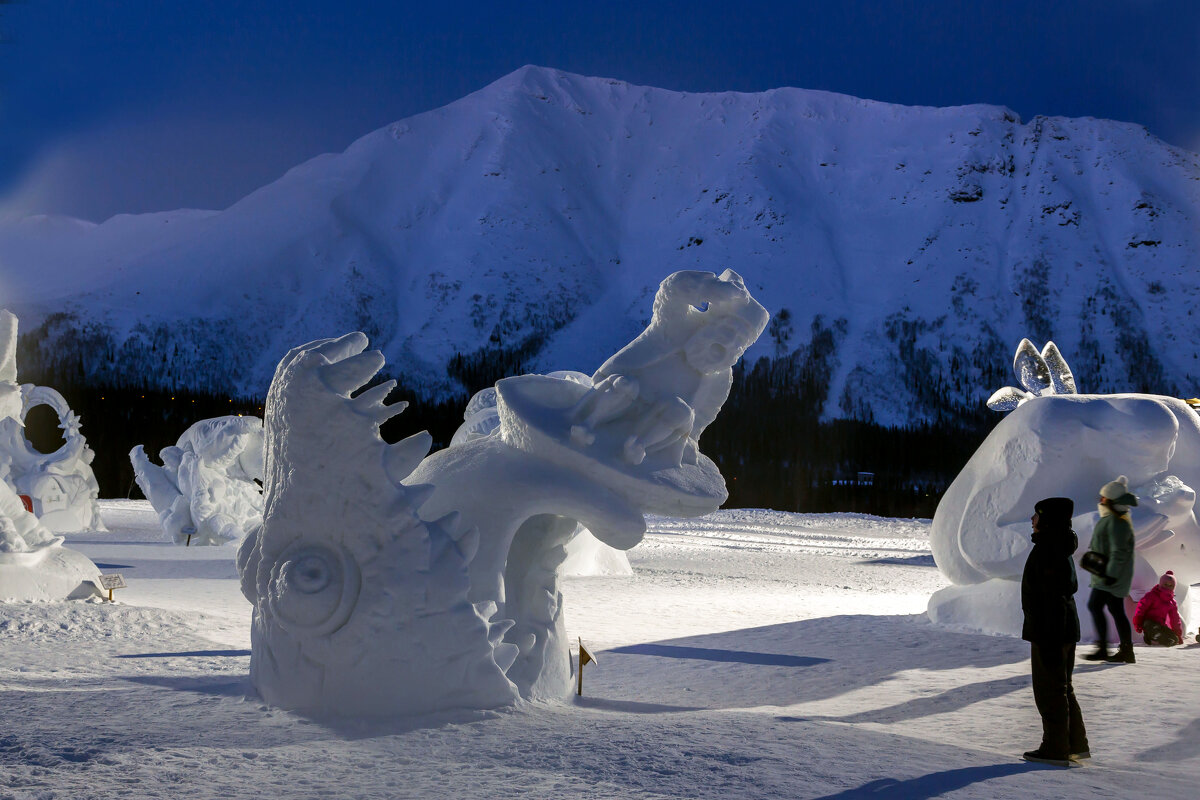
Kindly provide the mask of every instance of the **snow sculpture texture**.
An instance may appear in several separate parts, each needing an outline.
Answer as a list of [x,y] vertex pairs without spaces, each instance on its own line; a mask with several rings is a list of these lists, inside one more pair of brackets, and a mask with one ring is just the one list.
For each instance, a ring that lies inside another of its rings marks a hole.
[[167,539],[178,544],[215,545],[241,540],[261,522],[263,503],[259,482],[263,477],[263,421],[253,416],[226,416],[196,422],[183,433],[176,444],[161,451],[162,468],[152,463],[140,444],[129,453],[137,483],[157,513]]
[[[6,310],[0,310],[0,479],[6,482],[19,494],[31,498],[34,513],[42,525],[52,531],[63,532],[104,529],[100,516],[98,502],[99,487],[90,465],[95,457],[80,430],[80,418],[72,412],[63,396],[49,387],[16,384],[16,353],[18,319]],[[63,445],[53,453],[43,455],[30,444],[24,434],[24,421],[30,409],[43,405],[50,406],[58,416],[64,439]]]
[[[26,410],[24,387],[17,385],[15,357],[17,320],[9,311],[0,310],[0,601],[50,601],[91,595],[99,591],[92,582],[100,576],[93,563],[80,553],[62,547],[63,538],[54,534],[29,511],[9,482],[15,471],[22,487],[29,483],[25,480],[26,454],[31,450],[21,433],[21,421]],[[100,521],[96,511],[95,522]]]
[[291,351],[280,363],[268,394],[265,421],[265,508],[262,526],[238,550],[242,590],[253,606],[251,678],[268,703],[317,715],[388,716],[454,708],[490,708],[526,699],[561,697],[569,688],[570,668],[557,570],[564,557],[563,547],[580,522],[605,544],[627,550],[643,538],[646,512],[696,516],[716,509],[727,496],[718,468],[697,450],[697,439],[727,397],[733,364],[766,326],[767,312],[751,298],[736,273],[679,272],[662,282],[649,328],[598,371],[591,387],[568,377],[528,375],[502,380],[495,387],[498,426],[494,434],[469,437],[423,460],[432,439],[424,432],[389,447],[378,437],[378,426],[406,405],[384,403],[393,381],[356,394],[385,364],[360,332],[308,344]]
[[[631,575],[632,570],[625,552],[611,547],[598,540],[584,526],[576,524],[575,529],[564,546],[565,558],[558,571],[561,576]],[[500,423],[496,388],[488,387],[477,393],[469,400],[464,415],[464,422],[456,431],[451,440],[450,447],[490,435],[498,435]],[[593,387],[591,377],[581,372],[565,370],[549,373],[548,377],[573,381],[589,388]]]
[[[1013,365],[1025,392],[1008,386],[992,396],[988,406],[1012,412],[990,434],[947,490],[932,520],[931,545],[937,566],[955,584],[932,595],[928,613],[935,622],[957,623],[1018,636],[1021,625],[1019,580],[1031,543],[1029,518],[1037,499],[1063,495],[1077,501],[1073,525],[1081,540],[1076,559],[1084,552],[1097,516],[1093,505],[1100,486],[1123,473],[1140,502],[1131,512],[1136,536],[1136,566],[1131,597],[1133,602],[1157,583],[1158,575],[1170,568],[1178,577],[1177,597],[1181,613],[1188,613],[1187,585],[1200,579],[1200,527],[1194,514],[1195,486],[1200,485],[1200,418],[1184,401],[1164,396],[1133,394],[1096,395],[1076,394],[1073,375],[1051,342],[1040,354],[1028,340],[1022,340]],[[1088,574],[1081,572],[1080,590],[1076,597],[1085,640],[1094,634],[1086,608]]]

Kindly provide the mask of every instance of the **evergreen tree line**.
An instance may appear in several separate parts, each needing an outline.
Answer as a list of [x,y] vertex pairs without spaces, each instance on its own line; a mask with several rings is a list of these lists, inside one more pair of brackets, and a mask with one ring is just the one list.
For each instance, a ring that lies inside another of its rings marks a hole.
[[[820,414],[828,388],[826,374],[809,354],[799,351],[799,358],[761,359],[750,369],[742,363],[735,368],[731,393],[719,416],[702,435],[699,448],[720,466],[730,492],[728,507],[763,507],[789,511],[818,512],[847,511],[899,517],[931,517],[943,493],[991,429],[982,417],[977,424],[884,426],[874,422],[848,419],[821,421]],[[869,481],[859,481],[859,473],[872,473]]]
[[[987,433],[988,426],[915,425],[890,428],[866,421],[819,419],[828,392],[823,361],[833,349],[820,346],[775,359],[761,359],[753,368],[735,367],[732,391],[717,420],[703,433],[700,449],[720,466],[731,494],[727,506],[814,512],[848,511],[890,516],[931,517],[943,492]],[[263,399],[232,397],[200,391],[163,391],[146,386],[126,387],[88,384],[71,375],[34,375],[22,371],[21,380],[57,388],[80,417],[84,434],[96,455],[92,465],[104,497],[140,497],[127,454],[140,443],[155,461],[161,449],[174,444],[188,427],[199,420],[231,414],[263,415]],[[382,426],[381,436],[390,443],[422,430],[431,432],[435,450],[446,446],[460,423],[470,393],[430,402],[415,399],[401,384],[391,398],[411,401],[408,409]],[[503,353],[500,364],[487,365],[477,352],[467,370],[465,358],[456,364],[471,392],[492,384],[515,364],[522,367],[525,354]],[[31,413],[27,419],[27,437],[44,452],[62,444],[54,415]],[[874,473],[869,485],[856,480],[859,472]]]

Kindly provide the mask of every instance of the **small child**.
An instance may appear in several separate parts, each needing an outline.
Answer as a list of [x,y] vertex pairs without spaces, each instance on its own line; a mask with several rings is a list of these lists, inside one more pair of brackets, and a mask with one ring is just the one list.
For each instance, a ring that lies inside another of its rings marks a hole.
[[1174,595],[1176,582],[1172,571],[1167,571],[1160,579],[1157,585],[1147,592],[1139,602],[1132,621],[1134,630],[1142,634],[1146,645],[1176,646],[1182,642],[1183,628]]

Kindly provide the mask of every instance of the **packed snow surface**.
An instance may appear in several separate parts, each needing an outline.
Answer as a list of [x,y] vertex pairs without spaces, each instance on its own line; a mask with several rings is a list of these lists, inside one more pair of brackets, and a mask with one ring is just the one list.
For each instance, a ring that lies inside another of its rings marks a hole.
[[325,725],[263,706],[248,683],[250,608],[240,593],[231,546],[181,549],[163,541],[155,512],[145,501],[101,501],[107,533],[69,534],[69,543],[130,584],[112,603],[0,604],[0,688],[5,720],[0,735],[0,797],[44,800],[88,797],[197,798],[497,798],[906,798],[1189,797],[1200,775],[1200,723],[1195,675],[1200,644],[1166,649],[1136,648],[1137,665],[1077,665],[1075,682],[1095,756],[1084,768],[1060,770],[1023,763],[1018,754],[1036,744],[1040,729],[1031,694],[1026,642],[935,627],[923,615],[928,594],[947,584],[931,561],[928,521],[735,509],[692,520],[652,518],[646,539],[628,554],[636,572],[628,577],[566,578],[567,627],[599,660],[585,668],[583,698],[523,704],[502,712],[439,715],[378,724]]

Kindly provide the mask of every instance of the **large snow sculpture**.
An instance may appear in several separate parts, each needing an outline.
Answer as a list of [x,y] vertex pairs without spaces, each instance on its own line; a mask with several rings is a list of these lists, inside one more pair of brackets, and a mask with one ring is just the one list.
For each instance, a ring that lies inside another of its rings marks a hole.
[[[1200,486],[1200,418],[1184,401],[1164,396],[1134,394],[1088,395],[1075,393],[1073,377],[1051,342],[1041,354],[1023,339],[1013,366],[1027,392],[1009,388],[996,393],[988,403],[999,410],[1013,410],[991,433],[950,486],[934,514],[930,542],[937,566],[955,584],[932,595],[928,613],[935,622],[955,623],[1017,636],[1022,625],[1018,581],[1031,544],[1029,519],[1035,502],[1043,497],[1066,496],[1076,500],[1075,529],[1081,539],[1077,559],[1084,552],[1098,513],[1093,508],[1100,486],[1123,473],[1140,502],[1131,512],[1136,536],[1136,566],[1131,597],[1134,601],[1156,584],[1158,575],[1170,568],[1177,575],[1180,612],[1187,613],[1187,584],[1200,579],[1200,527],[1194,514],[1195,486]],[[1076,597],[1085,639],[1094,635],[1086,608],[1088,574],[1081,572],[1081,589]]]
[[[48,387],[17,384],[15,355],[18,319],[6,310],[0,310],[0,480],[7,482],[18,494],[30,497],[35,515],[43,526],[53,531],[103,530],[98,503],[99,487],[90,465],[95,457],[80,430],[80,418],[74,414],[61,394]],[[43,454],[31,445],[24,435],[25,418],[31,409],[43,405],[50,407],[57,414],[65,442],[53,453]]]
[[176,445],[165,448],[159,454],[163,467],[152,464],[142,445],[136,445],[129,454],[137,483],[157,513],[167,539],[178,544],[214,545],[241,540],[261,522],[263,503],[259,481],[263,478],[263,421],[253,416],[226,416],[201,421],[190,426],[180,437]]
[[[564,546],[565,558],[559,568],[559,574],[566,576],[591,576],[632,575],[632,570],[625,552],[609,546],[597,539],[582,525],[576,524],[573,532]],[[452,447],[469,441],[491,435],[499,435],[500,422],[496,388],[488,387],[475,394],[468,403],[464,415],[464,422],[456,431],[451,440]],[[548,377],[573,381],[589,388],[593,385],[591,377],[583,373],[565,370],[549,373]]]
[[253,605],[251,680],[270,704],[322,715],[380,716],[462,707],[489,708],[526,698],[561,697],[569,688],[570,669],[557,570],[578,522],[608,545],[627,550],[643,538],[646,512],[696,516],[716,509],[727,496],[718,468],[696,448],[696,439],[726,399],[732,364],[764,329],[767,315],[730,270],[719,278],[709,273],[677,273],[663,282],[649,329],[602,367],[592,388],[567,378],[531,375],[501,380],[496,387],[499,434],[474,437],[422,460],[432,440],[424,432],[389,447],[378,436],[378,424],[401,411],[405,404],[384,405],[394,381],[355,394],[385,363],[360,332],[292,350],[278,366],[267,400],[264,523],[238,550],[243,592]]

